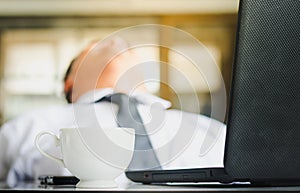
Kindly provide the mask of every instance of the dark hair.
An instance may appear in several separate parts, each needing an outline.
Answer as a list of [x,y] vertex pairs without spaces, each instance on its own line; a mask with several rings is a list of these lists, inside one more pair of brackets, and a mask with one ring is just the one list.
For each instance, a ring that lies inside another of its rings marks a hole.
[[[64,84],[68,78],[68,77],[70,74],[72,67],[75,62],[77,58],[77,57],[73,59],[70,63],[65,73],[64,77],[63,81],[64,79]],[[71,99],[72,95],[72,89],[69,90],[64,93],[65,95],[65,99],[66,99],[68,103],[72,103]]]

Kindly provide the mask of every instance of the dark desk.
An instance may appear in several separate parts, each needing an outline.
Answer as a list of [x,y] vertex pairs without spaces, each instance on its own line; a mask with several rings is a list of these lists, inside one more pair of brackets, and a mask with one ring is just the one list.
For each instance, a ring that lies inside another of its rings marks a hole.
[[27,183],[19,184],[16,188],[11,188],[7,187],[4,183],[0,183],[0,191],[25,191],[32,192],[30,191],[39,192],[49,191],[51,192],[62,191],[91,192],[145,192],[149,193],[154,192],[186,192],[184,193],[191,192],[300,192],[300,186],[278,187],[249,187],[249,185],[229,185],[207,184],[190,184],[184,185],[180,184],[156,185],[131,184],[126,187],[115,188],[109,189],[80,189],[70,186],[42,186],[38,184],[32,183]]

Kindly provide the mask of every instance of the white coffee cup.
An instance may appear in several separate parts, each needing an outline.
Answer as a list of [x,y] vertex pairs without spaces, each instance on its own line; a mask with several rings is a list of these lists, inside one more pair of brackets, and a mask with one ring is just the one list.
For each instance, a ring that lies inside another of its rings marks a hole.
[[[49,132],[42,132],[37,135],[35,140],[35,144],[38,150],[45,156],[55,161],[59,164],[66,168],[75,176],[81,180],[75,186],[79,188],[99,188],[118,187],[114,180],[114,179],[124,172],[128,166],[133,156],[135,136],[134,133],[134,129],[128,128],[121,128],[117,127],[104,130],[103,135],[107,135],[110,142],[104,142],[107,144],[103,144],[103,140],[99,140],[99,148],[103,148],[103,151],[108,152],[110,154],[102,155],[96,155],[86,144],[79,133],[77,128],[68,128],[60,129],[59,137]],[[54,139],[59,147],[60,146],[62,154],[62,159],[61,159],[49,154],[41,149],[39,142],[41,137],[46,135]],[[115,144],[116,141],[119,141],[121,145]]]

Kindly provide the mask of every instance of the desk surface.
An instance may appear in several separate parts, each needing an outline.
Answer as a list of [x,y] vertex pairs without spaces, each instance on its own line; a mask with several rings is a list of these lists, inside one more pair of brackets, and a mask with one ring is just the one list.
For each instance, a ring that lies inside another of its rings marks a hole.
[[0,182],[0,191],[32,191],[36,192],[43,191],[48,191],[52,192],[57,191],[70,191],[83,192],[87,191],[92,192],[148,192],[146,193],[155,192],[214,192],[300,192],[300,186],[276,187],[248,187],[250,186],[245,184],[233,185],[205,184],[177,184],[155,185],[132,184],[127,187],[107,189],[80,189],[70,186],[45,186],[33,183],[24,183],[20,184],[16,187],[12,188],[7,187],[5,184]]

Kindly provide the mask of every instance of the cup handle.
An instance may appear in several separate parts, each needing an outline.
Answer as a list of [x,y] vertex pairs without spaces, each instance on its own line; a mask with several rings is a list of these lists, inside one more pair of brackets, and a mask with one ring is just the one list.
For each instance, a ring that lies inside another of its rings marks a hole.
[[56,146],[59,146],[60,142],[59,138],[57,136],[50,132],[42,132],[38,134],[35,139],[35,144],[36,148],[40,151],[40,153],[46,157],[47,157],[53,160],[59,164],[60,165],[64,167],[65,167],[65,165],[62,159],[56,157],[49,154],[43,150],[42,149],[39,144],[39,141],[42,136],[47,135],[51,136],[55,141]]

